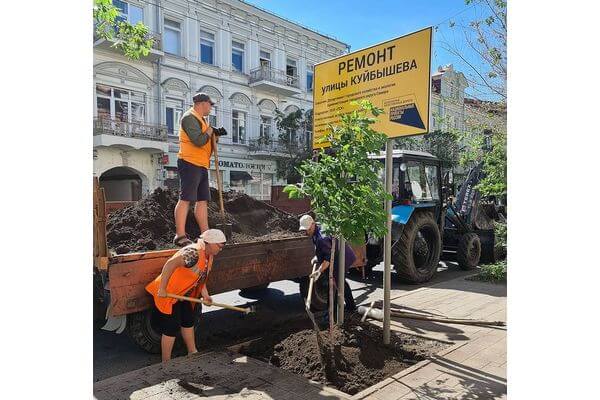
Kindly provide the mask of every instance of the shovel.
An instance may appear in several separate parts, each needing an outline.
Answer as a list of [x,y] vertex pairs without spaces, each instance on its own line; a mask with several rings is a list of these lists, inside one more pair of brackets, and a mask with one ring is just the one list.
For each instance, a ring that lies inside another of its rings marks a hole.
[[[319,328],[314,318],[313,314],[310,310],[310,306],[313,288],[314,284],[314,281],[311,277],[309,285],[309,289],[305,305],[305,309],[313,325],[313,329],[315,334],[318,348],[319,352],[319,358],[322,368],[325,368],[326,365],[323,356],[323,346],[322,339],[320,335]],[[314,273],[318,265],[318,264],[314,262],[312,272]]]
[[[322,348],[322,344],[318,326],[315,320],[314,315],[310,310],[310,306],[313,288],[314,284],[314,280],[310,277],[309,288],[307,298],[305,305],[305,309],[313,325],[313,329],[314,329],[317,341],[319,348]],[[318,264],[314,263],[312,271],[314,273],[316,269]]]
[[226,222],[225,212],[222,192],[223,192],[221,177],[219,167],[218,151],[217,147],[216,137],[213,132],[211,136],[212,146],[214,152],[216,173],[218,190],[219,194],[220,209],[221,219],[221,224],[216,224],[216,228],[221,230],[225,234],[227,241],[230,241],[232,236],[232,224]]
[[184,296],[168,293],[167,292],[167,297],[173,298],[175,299],[193,302],[203,304],[209,306],[214,306],[240,312],[246,314],[255,313],[254,306],[252,306],[249,308],[245,308],[233,306],[221,303],[212,302],[211,304],[206,303],[203,299],[194,298],[192,297]]

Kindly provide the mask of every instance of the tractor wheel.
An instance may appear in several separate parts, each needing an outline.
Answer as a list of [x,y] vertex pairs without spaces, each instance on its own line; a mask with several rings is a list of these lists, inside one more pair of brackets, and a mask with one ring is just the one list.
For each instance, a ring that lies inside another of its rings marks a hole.
[[430,213],[415,213],[404,227],[400,239],[392,250],[392,262],[397,273],[400,278],[410,283],[421,283],[429,281],[437,271],[441,253],[441,237],[439,229],[433,217]]
[[470,232],[461,236],[457,251],[457,260],[460,268],[464,270],[469,270],[475,268],[479,263],[481,252],[481,243],[479,237],[476,233]]
[[[327,301],[329,293],[328,288],[327,279],[328,281],[328,274],[323,274],[317,281],[313,286],[313,291],[311,299],[311,311],[316,312],[323,311],[327,309]],[[300,293],[305,303],[308,296],[308,292],[310,281],[309,277],[305,277],[300,280]]]
[[142,349],[150,353],[156,354],[160,353],[160,348],[161,334],[159,334],[155,328],[154,313],[152,309],[149,309],[144,311],[133,313],[127,315],[127,324],[126,331],[128,336]]

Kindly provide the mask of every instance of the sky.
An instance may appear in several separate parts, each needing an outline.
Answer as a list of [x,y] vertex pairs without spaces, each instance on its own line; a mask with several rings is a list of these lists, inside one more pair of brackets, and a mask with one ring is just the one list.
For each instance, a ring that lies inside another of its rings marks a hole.
[[[351,52],[430,26],[436,26],[433,39],[432,72],[442,65],[453,64],[455,70],[459,70],[466,75],[471,73],[470,68],[459,59],[442,48],[442,42],[450,43],[453,47],[459,49],[466,59],[477,66],[478,59],[464,42],[463,34],[459,29],[449,27],[451,21],[467,25],[469,21],[477,19],[481,12],[477,5],[466,5],[464,0],[370,0],[364,1],[348,0],[344,1],[334,0],[247,0],[245,1],[326,35],[331,36],[351,46]],[[474,95],[468,88],[467,94]]]

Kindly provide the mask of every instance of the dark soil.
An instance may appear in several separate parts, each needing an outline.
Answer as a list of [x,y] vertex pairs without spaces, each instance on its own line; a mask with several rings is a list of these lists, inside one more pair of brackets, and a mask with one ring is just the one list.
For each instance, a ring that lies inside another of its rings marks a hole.
[[[118,254],[139,251],[173,248],[172,241],[175,235],[174,210],[179,195],[178,191],[158,188],[153,193],[136,203],[109,214],[107,225],[107,235],[108,247]],[[302,236],[298,231],[298,221],[296,217],[242,193],[234,192],[224,192],[225,221],[232,224],[232,243],[239,243]],[[211,187],[211,200],[209,204],[208,219],[209,227],[215,228],[219,224],[223,222],[220,213],[218,192]],[[193,241],[201,234],[191,208],[186,223],[186,232]]]
[[269,333],[262,338],[240,348],[241,353],[270,363],[283,369],[338,389],[352,395],[440,351],[449,345],[439,342],[427,340],[407,335],[396,336],[392,334],[390,346],[383,346],[382,329],[369,323],[361,323],[358,316],[354,315],[346,320],[342,329],[336,328],[332,341],[327,330],[321,331],[323,347],[322,353],[325,367],[321,362],[315,331],[311,329],[304,329],[291,334],[287,331]]

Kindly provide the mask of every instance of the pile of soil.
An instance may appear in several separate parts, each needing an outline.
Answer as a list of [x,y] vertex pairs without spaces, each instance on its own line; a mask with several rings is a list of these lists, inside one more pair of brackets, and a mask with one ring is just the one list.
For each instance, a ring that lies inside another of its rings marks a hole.
[[392,334],[389,348],[383,345],[383,334],[382,329],[369,323],[361,323],[359,317],[351,314],[340,330],[337,326],[331,339],[327,330],[321,331],[323,361],[326,365],[322,365],[315,331],[311,329],[302,330],[287,336],[275,333],[269,333],[264,337],[240,348],[240,353],[268,362],[278,367],[332,387],[352,395],[440,351],[448,345],[442,343],[405,335],[397,336]]
[[[172,241],[175,235],[174,210],[179,194],[178,190],[158,188],[148,196],[138,202],[110,214],[107,223],[107,246],[118,254],[139,251],[174,248]],[[298,221],[296,217],[242,193],[230,191],[223,193],[226,223],[232,223],[232,242],[237,243],[294,237],[303,235],[298,230]],[[223,222],[221,218],[218,191],[211,187],[211,200],[208,205],[208,219],[209,227],[214,227]],[[193,241],[201,234],[191,208],[186,223],[186,232]]]

